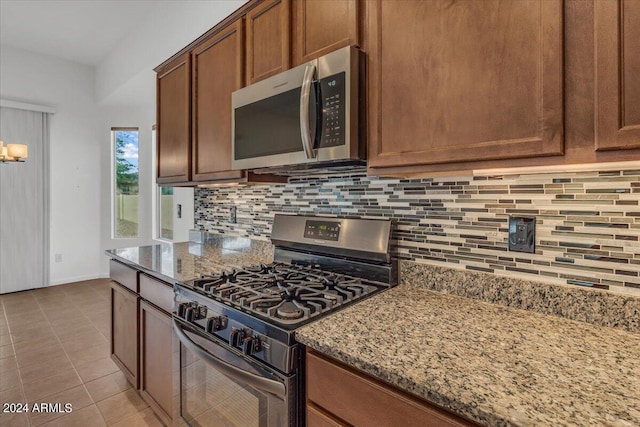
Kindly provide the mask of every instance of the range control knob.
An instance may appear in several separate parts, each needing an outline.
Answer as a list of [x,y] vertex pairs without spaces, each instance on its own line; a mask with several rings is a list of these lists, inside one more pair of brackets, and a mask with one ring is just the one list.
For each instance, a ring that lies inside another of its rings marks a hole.
[[207,319],[206,331],[210,333],[221,330],[226,328],[227,324],[227,319],[223,316],[215,316]]
[[195,314],[197,309],[192,308],[194,307],[188,307],[190,308],[186,308],[185,317],[184,317],[187,321],[192,322],[194,321],[194,318],[196,318],[196,314]]
[[189,304],[187,303],[180,303],[177,308],[177,313],[178,317],[185,318],[186,314],[186,309]]
[[245,338],[242,345],[242,350],[244,354],[249,355],[260,351],[261,349],[261,343],[259,338],[250,336]]
[[246,332],[242,329],[240,329],[232,328],[230,332],[229,339],[229,345],[236,347],[242,345],[243,341],[244,340],[246,336]]

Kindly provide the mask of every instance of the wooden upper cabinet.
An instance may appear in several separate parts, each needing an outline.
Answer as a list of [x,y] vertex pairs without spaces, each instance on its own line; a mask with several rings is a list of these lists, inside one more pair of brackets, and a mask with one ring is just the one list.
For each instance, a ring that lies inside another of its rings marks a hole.
[[239,178],[244,174],[240,171],[231,171],[231,93],[243,86],[243,65],[244,61],[243,40],[243,19],[239,19],[203,42],[192,51],[192,74],[193,82],[192,89],[193,105],[192,110],[193,150],[192,157],[193,181]]
[[359,16],[359,2],[355,0],[294,0],[293,5],[293,26],[295,30],[293,47],[294,55],[294,65],[298,65],[343,47],[351,45],[359,45],[360,41],[358,28]]
[[371,167],[388,167],[555,155],[561,155],[564,149],[563,126],[563,6],[561,0],[523,0],[515,1],[487,0],[462,0],[454,2],[447,0],[411,1],[372,0],[367,3],[367,43],[369,59],[369,158]]
[[168,183],[190,181],[190,156],[191,150],[190,125],[190,70],[189,55],[185,54],[177,58],[158,71],[157,76],[157,165],[157,183]]
[[266,0],[246,13],[245,17],[246,27],[246,84],[248,85],[286,70],[290,67],[290,23],[291,7],[290,0]]
[[596,106],[595,110],[596,144],[596,151],[620,149],[640,148],[640,2],[636,0],[597,0],[594,5],[596,74]]

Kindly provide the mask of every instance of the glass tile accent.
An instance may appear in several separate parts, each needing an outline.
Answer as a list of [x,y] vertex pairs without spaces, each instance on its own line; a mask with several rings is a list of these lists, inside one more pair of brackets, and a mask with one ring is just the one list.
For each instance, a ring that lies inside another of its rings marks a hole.
[[[397,226],[393,236],[392,253],[396,258],[451,266],[489,273],[498,272],[531,280],[534,274],[538,279],[603,289],[640,288],[639,280],[627,280],[640,277],[640,215],[640,170],[601,171],[510,176],[407,179],[369,177],[364,174],[327,175],[289,179],[289,184],[204,188],[195,190],[195,228],[216,233],[232,234],[268,240],[274,213],[395,219]],[[536,253],[526,257],[508,252],[506,225],[509,215],[537,215]],[[226,206],[231,203],[237,206],[238,224],[229,223]],[[531,193],[520,198],[514,194]]]

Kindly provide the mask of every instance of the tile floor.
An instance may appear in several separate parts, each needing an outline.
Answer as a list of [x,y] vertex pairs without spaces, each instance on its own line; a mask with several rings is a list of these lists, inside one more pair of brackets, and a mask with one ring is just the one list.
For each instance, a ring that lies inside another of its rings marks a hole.
[[109,301],[109,281],[102,279],[50,287],[0,296],[0,401],[4,410],[5,403],[28,403],[30,408],[36,403],[70,403],[73,410],[69,413],[48,412],[13,414],[0,412],[0,427],[43,426],[80,426],[84,427],[103,426],[162,426],[149,407],[136,393],[110,358],[109,336],[110,326]]

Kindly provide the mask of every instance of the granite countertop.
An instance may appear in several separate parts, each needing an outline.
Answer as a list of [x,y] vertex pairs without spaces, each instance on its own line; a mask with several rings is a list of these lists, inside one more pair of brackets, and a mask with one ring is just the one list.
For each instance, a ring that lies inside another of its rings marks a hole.
[[246,238],[221,236],[206,244],[189,242],[177,243],[167,243],[145,246],[110,250],[104,251],[107,255],[166,282],[182,282],[200,277],[203,274],[209,274],[225,269],[260,263],[270,263],[273,259],[273,246],[268,242],[259,241]]
[[584,426],[589,425],[640,426],[640,335],[617,329],[527,311],[428,290],[418,285],[403,284],[296,330],[297,339],[308,346],[391,384],[484,425],[543,426]]

